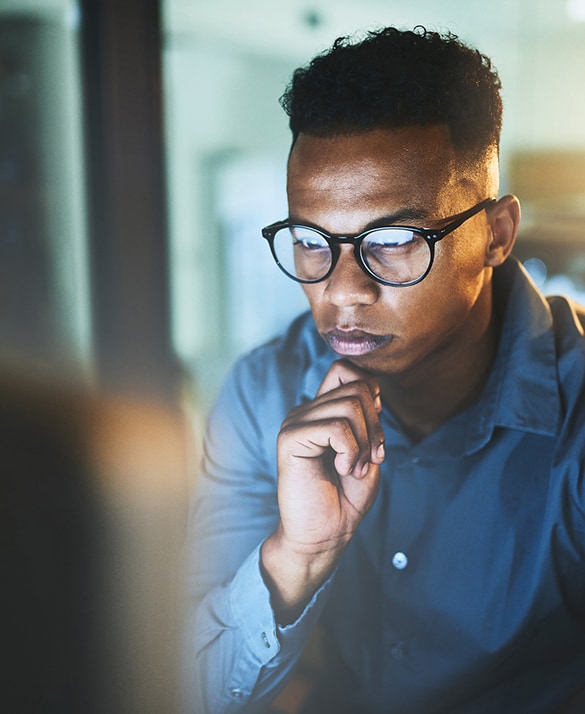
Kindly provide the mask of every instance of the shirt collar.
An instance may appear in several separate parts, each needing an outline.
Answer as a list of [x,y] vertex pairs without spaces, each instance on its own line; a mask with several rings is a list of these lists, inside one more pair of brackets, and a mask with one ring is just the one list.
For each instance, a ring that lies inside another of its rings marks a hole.
[[494,303],[503,316],[498,350],[494,364],[480,400],[472,409],[475,418],[469,421],[467,448],[468,453],[479,448],[488,441],[495,427],[501,427],[550,436],[556,435],[560,424],[561,404],[557,376],[555,343],[552,316],[548,303],[538,291],[522,267],[515,258],[509,258],[504,265],[494,271]]

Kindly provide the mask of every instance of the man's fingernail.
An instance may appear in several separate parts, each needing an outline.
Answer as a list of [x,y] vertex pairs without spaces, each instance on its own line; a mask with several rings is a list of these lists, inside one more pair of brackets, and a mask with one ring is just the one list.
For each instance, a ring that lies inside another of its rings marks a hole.
[[383,459],[385,458],[385,447],[383,442],[378,446],[377,453],[376,451],[378,458]]
[[368,462],[366,462],[363,466],[361,472],[361,476],[362,478],[366,476],[368,473],[370,467],[370,463]]

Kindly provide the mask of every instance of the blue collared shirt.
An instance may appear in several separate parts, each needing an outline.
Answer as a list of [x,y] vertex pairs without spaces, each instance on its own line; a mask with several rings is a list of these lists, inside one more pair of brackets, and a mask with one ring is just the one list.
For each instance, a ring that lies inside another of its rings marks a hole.
[[309,313],[297,319],[282,337],[252,352],[236,364],[209,418],[204,463],[192,514],[190,540],[192,606],[187,634],[188,704],[196,714],[262,711],[285,681],[318,618],[324,623],[346,664],[352,712],[386,712],[410,714],[549,714],[585,685],[585,345],[581,310],[563,298],[543,299],[512,258],[494,274],[494,295],[503,312],[498,352],[480,400],[418,443],[412,445],[386,407],[381,416],[387,446],[378,498],[345,553],[335,574],[315,595],[298,621],[283,629],[275,621],[259,567],[259,546],[278,524],[276,441],[281,422],[293,406],[312,398],[335,357],[318,335]]

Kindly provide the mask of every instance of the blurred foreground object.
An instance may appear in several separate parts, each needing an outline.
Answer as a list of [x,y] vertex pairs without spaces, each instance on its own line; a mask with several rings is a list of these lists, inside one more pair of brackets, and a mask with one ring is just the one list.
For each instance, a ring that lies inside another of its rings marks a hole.
[[181,411],[137,398],[95,396],[73,386],[28,380],[7,371],[0,378],[0,435],[2,460],[0,486],[3,640],[6,661],[3,710],[15,712],[75,712],[92,713],[173,712],[176,708],[176,678],[180,619],[180,561],[191,442]]

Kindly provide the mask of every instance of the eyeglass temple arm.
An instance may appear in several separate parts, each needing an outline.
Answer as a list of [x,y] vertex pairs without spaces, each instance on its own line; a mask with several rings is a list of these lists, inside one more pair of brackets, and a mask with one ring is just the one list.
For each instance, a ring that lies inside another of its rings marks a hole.
[[444,234],[453,231],[474,215],[480,212],[497,201],[497,198],[492,197],[485,200],[465,211],[457,218],[437,233]]

